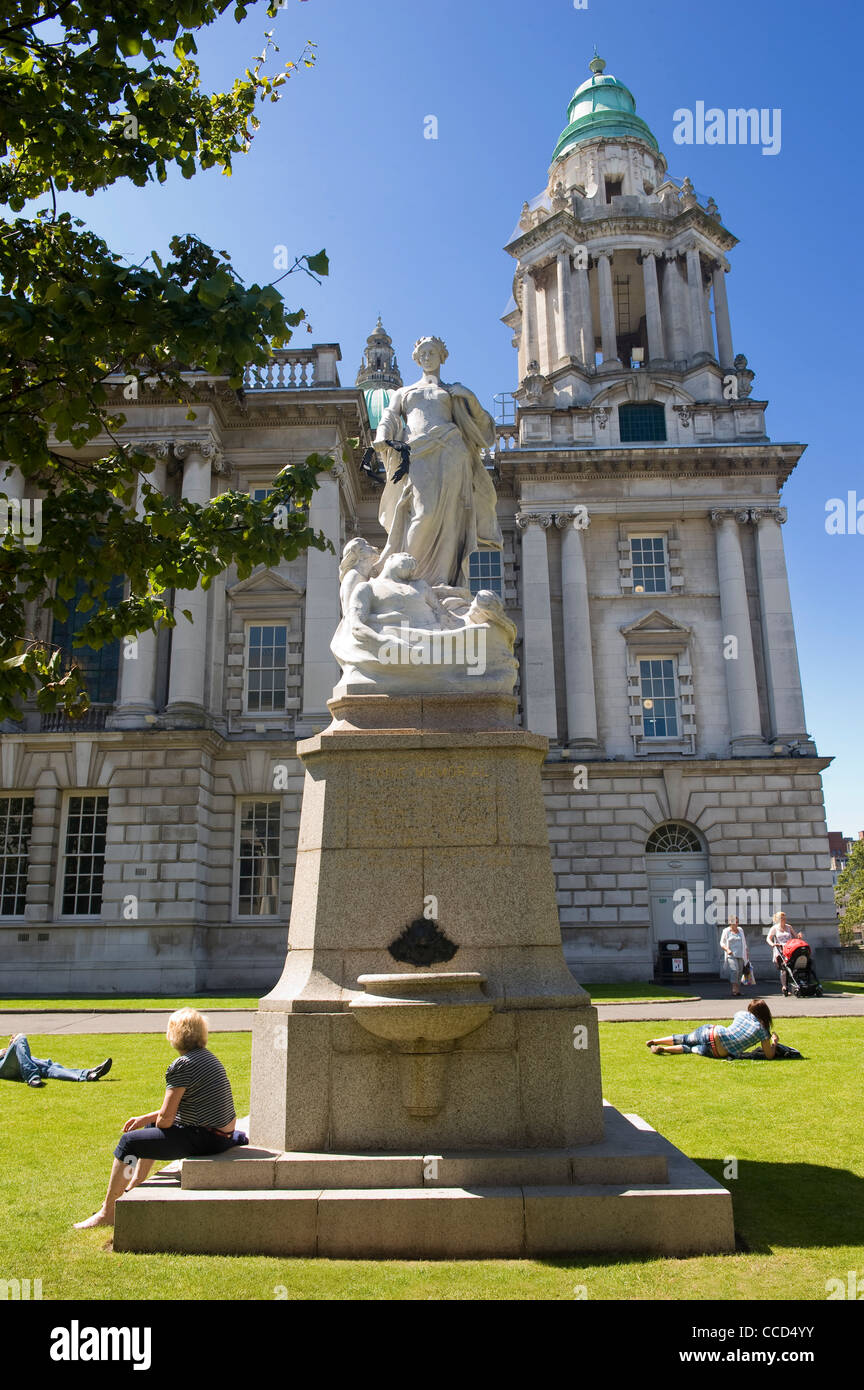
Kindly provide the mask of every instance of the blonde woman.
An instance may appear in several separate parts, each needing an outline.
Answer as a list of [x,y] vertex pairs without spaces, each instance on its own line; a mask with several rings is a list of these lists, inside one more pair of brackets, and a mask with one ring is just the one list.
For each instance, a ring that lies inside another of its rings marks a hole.
[[[165,1075],[166,1089],[160,1108],[156,1111],[128,1119],[114,1153],[114,1161],[106,1195],[101,1207],[93,1216],[75,1224],[78,1229],[113,1225],[115,1203],[124,1191],[143,1182],[155,1162],[222,1152],[234,1144],[235,1110],[231,1088],[224,1066],[207,1048],[208,1020],[193,1008],[184,1008],[171,1015],[165,1037],[180,1055],[168,1067]],[[130,1161],[134,1157],[137,1162],[131,1181],[129,1175]]]
[[789,973],[786,968],[783,947],[791,941],[794,934],[788,925],[785,912],[779,911],[773,915],[772,924],[766,939],[768,945],[772,947],[772,957],[773,963],[780,973],[782,994],[787,997],[789,993]]

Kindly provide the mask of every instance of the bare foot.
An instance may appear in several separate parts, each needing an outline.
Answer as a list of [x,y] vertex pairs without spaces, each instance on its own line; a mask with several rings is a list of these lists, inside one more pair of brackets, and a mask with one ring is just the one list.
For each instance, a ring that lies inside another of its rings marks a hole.
[[103,1226],[113,1226],[113,1218],[110,1218],[101,1210],[82,1222],[74,1223],[74,1229],[86,1229]]
[[667,1049],[661,1045],[655,1043],[650,1045],[652,1052],[658,1055],[666,1055]]

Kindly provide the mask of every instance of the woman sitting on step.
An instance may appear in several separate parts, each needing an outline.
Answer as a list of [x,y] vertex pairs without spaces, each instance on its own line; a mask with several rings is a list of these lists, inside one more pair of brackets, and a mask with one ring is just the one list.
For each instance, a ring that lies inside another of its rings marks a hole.
[[[223,1063],[206,1048],[209,1021],[193,1008],[183,1008],[170,1016],[166,1033],[167,1040],[181,1054],[166,1070],[166,1089],[160,1110],[128,1119],[114,1153],[114,1161],[104,1204],[92,1217],[74,1224],[80,1229],[113,1224],[115,1203],[121,1194],[144,1181],[155,1162],[224,1152],[235,1143],[246,1143],[246,1135],[235,1136],[235,1109],[229,1081]],[[138,1160],[130,1179],[132,1158]]]
[[703,1056],[719,1058],[736,1058],[741,1056],[755,1043],[760,1043],[765,1057],[773,1060],[779,1040],[777,1034],[772,1031],[772,1016],[768,1006],[763,999],[753,999],[747,1009],[736,1012],[730,1025],[702,1025],[691,1032],[648,1041],[646,1045],[656,1054],[698,1053]]

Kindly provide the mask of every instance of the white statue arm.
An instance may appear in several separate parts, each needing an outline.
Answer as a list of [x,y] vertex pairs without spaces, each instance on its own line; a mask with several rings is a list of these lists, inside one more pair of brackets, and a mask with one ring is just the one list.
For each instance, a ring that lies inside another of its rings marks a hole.
[[376,643],[379,639],[379,634],[367,624],[370,615],[373,590],[370,583],[365,582],[357,585],[349,599],[347,618],[352,636],[358,641],[370,638]]
[[403,428],[402,411],[402,403],[403,393],[400,388],[391,398],[380,420],[374,441],[376,446],[389,440],[401,440]]

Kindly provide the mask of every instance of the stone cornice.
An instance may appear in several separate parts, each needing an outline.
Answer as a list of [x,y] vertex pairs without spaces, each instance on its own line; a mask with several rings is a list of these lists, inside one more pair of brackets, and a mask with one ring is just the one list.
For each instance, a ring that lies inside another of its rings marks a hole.
[[592,777],[605,778],[631,777],[641,779],[647,775],[662,779],[664,770],[672,766],[680,770],[683,776],[697,778],[714,773],[727,773],[733,775],[776,775],[779,770],[784,774],[806,773],[812,775],[820,773],[834,761],[833,757],[816,755],[795,758],[769,755],[755,758],[670,758],[666,760],[625,758],[592,760],[580,755],[571,759],[546,759],[541,770],[546,775],[561,775],[576,765],[588,764],[589,785]]
[[777,477],[782,485],[791,474],[806,446],[795,443],[746,443],[736,444],[709,444],[694,446],[657,446],[651,449],[620,446],[606,449],[592,446],[582,449],[569,443],[556,448],[542,447],[514,450],[503,450],[496,454],[496,462],[501,478],[511,483],[530,474],[548,480],[566,480],[581,476],[600,479],[628,476],[667,476],[701,478],[712,475],[750,477],[757,474]]
[[615,238],[620,244],[617,249],[629,249],[626,244],[652,235],[665,244],[690,231],[700,233],[710,247],[699,248],[729,251],[739,242],[725,227],[696,205],[669,217],[658,213],[655,217],[645,213],[611,213],[593,218],[580,219],[567,209],[555,212],[535,226],[528,229],[504,247],[505,251],[519,261],[526,259],[531,252],[542,247],[555,235],[567,235],[578,244],[588,247],[597,240]]

